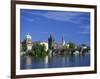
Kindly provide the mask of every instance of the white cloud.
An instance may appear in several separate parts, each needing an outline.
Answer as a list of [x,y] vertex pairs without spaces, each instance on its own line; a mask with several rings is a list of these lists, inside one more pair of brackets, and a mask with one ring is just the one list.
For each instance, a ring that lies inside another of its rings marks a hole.
[[82,34],[90,34],[90,26],[88,25],[83,25],[85,26],[80,26],[81,29],[79,33]]
[[[82,19],[81,18],[77,18],[78,16],[82,14],[83,13],[77,13],[69,12],[71,13],[67,12],[48,12],[44,14],[37,14],[43,16],[47,18],[59,21],[70,22],[70,23],[81,24]],[[33,14],[34,14],[34,13],[33,12]]]
[[[82,24],[80,23],[84,20],[88,20],[88,18],[86,17],[79,17],[83,14],[85,13],[77,12],[64,12],[58,11],[60,12],[56,11],[49,11],[41,13],[39,12],[35,12],[34,10],[32,11],[22,11],[22,12],[34,15],[37,15],[42,16],[49,19],[60,21],[68,22],[78,24]],[[31,18],[33,18],[32,16]],[[78,18],[77,19],[77,17],[78,17]]]
[[22,16],[24,19],[30,22],[36,21],[34,19],[27,16]]
[[89,34],[89,32],[85,31],[81,32],[79,33],[81,34]]

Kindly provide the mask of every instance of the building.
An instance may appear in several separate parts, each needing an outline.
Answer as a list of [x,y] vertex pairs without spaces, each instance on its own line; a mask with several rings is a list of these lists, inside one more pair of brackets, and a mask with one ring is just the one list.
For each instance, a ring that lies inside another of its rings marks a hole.
[[49,36],[48,41],[49,42],[41,41],[36,41],[32,42],[32,38],[30,34],[28,33],[25,37],[25,39],[21,42],[20,47],[21,45],[21,51],[24,52],[22,51],[26,52],[27,51],[32,50],[32,46],[35,46],[33,45],[38,44],[45,45],[45,51],[56,49],[62,49],[66,47],[64,38],[62,36],[61,43],[59,43],[59,44],[55,42],[53,36],[51,35]]
[[27,51],[30,50],[32,50],[32,38],[30,34],[28,33],[25,38],[26,42],[26,47]]
[[62,46],[65,46],[65,41],[63,37],[62,38]]
[[51,34],[50,37],[48,39],[48,49],[52,50],[54,47],[54,39]]
[[32,38],[30,34],[28,33],[25,37],[25,39],[21,42],[20,46],[20,50],[23,52],[27,52],[26,51],[32,50],[32,44],[33,46],[32,42]]
[[61,45],[61,46],[65,46],[65,41],[63,37],[62,36]]

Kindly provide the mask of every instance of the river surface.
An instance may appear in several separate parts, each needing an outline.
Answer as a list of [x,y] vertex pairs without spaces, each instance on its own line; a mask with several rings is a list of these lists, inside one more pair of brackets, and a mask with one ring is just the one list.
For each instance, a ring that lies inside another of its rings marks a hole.
[[20,64],[21,62],[20,67],[22,69],[33,69],[48,68],[55,68],[70,67],[78,67],[82,66],[80,67],[85,66],[90,66],[90,53],[87,53],[83,55],[76,54],[74,55],[60,56],[62,55],[51,56],[47,56],[40,58],[33,57],[29,56],[21,56],[21,61]]

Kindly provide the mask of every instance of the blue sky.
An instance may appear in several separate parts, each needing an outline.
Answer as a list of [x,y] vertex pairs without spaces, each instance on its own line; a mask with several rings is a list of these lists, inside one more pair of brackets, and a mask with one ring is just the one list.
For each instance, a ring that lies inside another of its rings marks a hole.
[[26,34],[28,33],[32,36],[32,40],[35,41],[47,41],[49,36],[51,35],[49,34],[52,34],[56,42],[60,43],[62,38],[62,35],[67,43],[68,42],[70,41],[75,43],[78,44],[84,43],[89,45],[90,43],[90,13],[88,12],[78,12],[60,11],[45,10],[41,10],[27,9],[21,9],[20,12],[21,17],[20,18],[21,23],[20,26],[20,32],[21,42],[24,39]]

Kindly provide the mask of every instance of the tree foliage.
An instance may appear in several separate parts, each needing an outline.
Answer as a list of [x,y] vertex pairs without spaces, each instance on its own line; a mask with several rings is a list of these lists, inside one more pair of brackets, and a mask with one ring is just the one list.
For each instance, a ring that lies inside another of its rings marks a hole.
[[69,45],[70,50],[71,49],[75,49],[75,45],[76,47],[75,43],[70,42],[68,43]]
[[47,52],[46,52],[45,48],[46,50],[46,46],[43,44],[35,43],[37,44],[33,44],[32,49],[33,52],[35,56],[40,56],[38,57],[45,56]]

